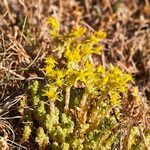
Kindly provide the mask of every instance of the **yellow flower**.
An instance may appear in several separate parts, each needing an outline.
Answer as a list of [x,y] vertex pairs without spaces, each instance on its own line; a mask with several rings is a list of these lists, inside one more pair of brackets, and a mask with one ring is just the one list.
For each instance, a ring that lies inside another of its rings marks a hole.
[[70,49],[71,48],[67,46],[66,49],[65,53],[65,57],[70,61],[68,62],[76,61],[80,61],[82,58],[81,50],[77,47]]
[[55,65],[56,63],[57,65],[57,63],[54,58],[55,57],[49,56],[48,56],[45,61],[46,64],[51,66],[52,67],[56,66]]
[[82,70],[76,71],[75,75],[76,74],[77,75],[76,82],[80,80],[81,81],[83,81],[86,85],[87,82],[91,83],[89,82],[94,81],[95,76],[94,71],[95,71],[93,66],[88,59],[84,64],[84,68],[80,69]]
[[76,78],[76,82],[79,81],[79,80],[84,82],[85,84],[87,82],[86,78],[88,74],[84,71],[86,70],[81,69],[83,70],[81,70],[77,73],[78,77]]
[[107,34],[106,33],[101,31],[102,30],[100,30],[96,32],[95,35],[97,38],[101,39],[106,38]]
[[46,65],[44,69],[46,71],[46,75],[49,76],[55,77],[53,76],[55,76],[55,72],[53,68],[54,68],[57,63],[53,57],[52,56],[48,56],[45,61]]
[[97,70],[98,75],[100,72],[100,74],[104,74],[105,73],[105,69],[100,65],[96,68]]
[[59,27],[59,23],[55,18],[51,17],[47,19],[47,24],[52,25],[50,26],[54,29],[58,29]]
[[63,84],[68,85],[70,85],[68,86],[74,85],[74,84],[76,80],[77,75],[76,75],[78,71],[74,69],[72,69],[74,68],[70,65],[66,71],[65,74],[66,75],[65,79],[65,83]]
[[86,31],[86,28],[84,27],[78,27],[75,29],[73,29],[69,35],[70,36],[79,37],[83,35]]
[[93,70],[93,66],[91,62],[90,64],[90,61],[87,60],[85,63],[85,67],[87,71],[88,70],[92,71]]
[[44,69],[46,73],[47,76],[52,76],[53,69],[52,66],[47,65]]
[[57,70],[56,73],[56,83],[59,87],[62,86],[63,82],[63,79],[65,75],[65,70]]
[[103,50],[103,46],[99,46],[93,49],[93,53],[98,54],[100,55],[101,53],[102,48]]
[[50,85],[48,89],[49,90],[46,90],[44,94],[43,95],[43,96],[47,96],[49,100],[54,101],[58,98],[58,92],[57,91],[58,87],[54,85]]
[[51,36],[55,37],[58,36],[59,23],[55,18],[51,17],[47,19],[47,24],[48,24],[51,26],[51,30],[49,31]]

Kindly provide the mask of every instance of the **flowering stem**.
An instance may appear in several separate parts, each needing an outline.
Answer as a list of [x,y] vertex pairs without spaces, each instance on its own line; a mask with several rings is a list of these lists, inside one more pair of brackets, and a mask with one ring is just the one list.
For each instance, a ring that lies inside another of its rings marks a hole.
[[51,101],[50,104],[50,112],[55,113],[55,106],[54,101]]
[[67,111],[69,110],[69,106],[70,96],[70,92],[71,86],[68,86],[66,89],[65,101],[65,105],[64,110]]
[[84,107],[88,104],[86,104],[88,96],[88,94],[86,93],[84,93],[80,104],[80,108],[82,111],[82,123],[85,123],[87,118],[87,110],[85,108],[87,107]]
[[85,107],[88,96],[88,94],[86,93],[84,93],[81,101],[80,106],[81,109]]
[[52,118],[50,119],[54,120],[55,116],[55,105],[54,101],[51,101],[50,104],[50,113]]

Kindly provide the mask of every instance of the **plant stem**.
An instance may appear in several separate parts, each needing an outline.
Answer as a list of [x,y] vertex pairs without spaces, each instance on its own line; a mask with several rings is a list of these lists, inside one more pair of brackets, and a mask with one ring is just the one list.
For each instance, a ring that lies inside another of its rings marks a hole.
[[82,123],[85,123],[87,119],[87,111],[86,107],[87,103],[88,94],[85,92],[83,95],[80,105],[80,109],[82,110]]
[[54,101],[51,101],[50,104],[50,111],[53,113],[55,113],[55,106]]
[[64,110],[67,111],[69,110],[69,106],[70,98],[70,92],[71,86],[68,86],[66,89],[65,101],[65,105]]
[[54,119],[55,121],[54,117],[55,119],[55,105],[54,101],[51,101],[50,104],[50,113],[53,121]]
[[84,93],[81,101],[80,106],[81,109],[85,107],[87,101],[88,95],[87,93]]

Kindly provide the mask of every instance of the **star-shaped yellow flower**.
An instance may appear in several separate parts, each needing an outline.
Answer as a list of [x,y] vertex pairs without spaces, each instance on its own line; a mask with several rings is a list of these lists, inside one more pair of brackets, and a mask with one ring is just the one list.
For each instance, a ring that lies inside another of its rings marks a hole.
[[55,101],[58,97],[58,92],[57,91],[58,87],[54,85],[50,85],[48,88],[48,90],[46,90],[44,94],[43,95],[43,96],[47,96],[50,101]]

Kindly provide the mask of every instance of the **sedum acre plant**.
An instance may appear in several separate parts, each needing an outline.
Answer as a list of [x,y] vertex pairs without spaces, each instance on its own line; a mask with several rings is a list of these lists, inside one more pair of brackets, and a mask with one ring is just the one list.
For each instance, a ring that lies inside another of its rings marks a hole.
[[[99,44],[101,40],[106,37],[106,33],[99,31],[88,33],[85,27],[78,27],[72,30],[68,33],[59,34],[58,30],[59,28],[59,23],[53,18],[51,18],[47,21],[51,28],[50,33],[52,40],[52,48],[54,49],[50,55],[45,58],[45,65],[44,69],[46,77],[46,82],[42,83],[35,81],[29,86],[29,94],[26,101],[25,100],[21,101],[20,111],[26,123],[22,137],[21,142],[26,142],[31,138],[35,137],[35,141],[40,149],[67,150],[105,150],[114,149],[123,143],[124,137],[121,137],[121,127],[125,123],[122,110],[123,98],[128,90],[128,82],[134,81],[129,73],[123,73],[120,69],[110,64],[108,68],[104,68],[101,64],[94,63],[94,54],[100,57],[103,46]],[[28,107],[31,109],[24,109],[23,105]],[[131,131],[134,132],[134,127]]]

